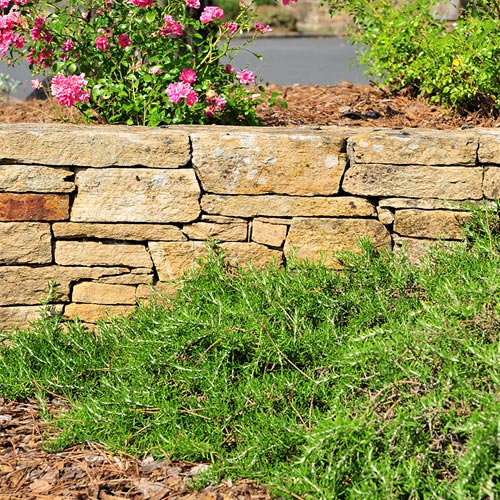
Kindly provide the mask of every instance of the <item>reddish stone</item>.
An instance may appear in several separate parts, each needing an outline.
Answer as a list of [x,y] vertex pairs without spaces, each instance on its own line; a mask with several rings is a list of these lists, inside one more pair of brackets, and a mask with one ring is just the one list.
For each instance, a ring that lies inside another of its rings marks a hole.
[[56,194],[22,194],[0,193],[0,221],[41,221],[66,220],[69,216],[69,196]]

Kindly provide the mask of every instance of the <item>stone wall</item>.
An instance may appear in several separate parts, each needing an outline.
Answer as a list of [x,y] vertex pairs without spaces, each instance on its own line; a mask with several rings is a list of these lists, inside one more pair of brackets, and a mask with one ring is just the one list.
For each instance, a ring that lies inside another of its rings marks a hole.
[[358,237],[369,236],[375,244],[399,251],[404,242],[414,259],[435,239],[460,240],[460,223],[467,217],[462,201],[500,198],[500,130],[468,130],[458,131],[322,128],[293,128],[179,127],[160,128],[41,125],[0,125],[0,329],[24,324],[35,316],[52,280],[58,283],[56,307],[69,317],[77,316],[90,323],[105,315],[130,312],[138,300],[145,300],[153,293],[150,283],[162,290],[206,253],[206,240],[218,240],[231,264],[242,265],[250,261],[259,267],[273,260],[283,262],[293,250],[299,259],[318,259],[323,255],[328,265],[336,266],[332,253],[337,250],[356,250]]

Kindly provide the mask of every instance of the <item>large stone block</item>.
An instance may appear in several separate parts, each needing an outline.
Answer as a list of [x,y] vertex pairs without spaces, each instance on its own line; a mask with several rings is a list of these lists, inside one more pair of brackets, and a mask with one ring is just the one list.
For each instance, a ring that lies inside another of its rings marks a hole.
[[284,251],[287,258],[293,253],[298,260],[323,261],[326,266],[338,267],[338,262],[333,253],[339,251],[359,251],[358,243],[360,238],[370,238],[375,247],[385,246],[391,249],[391,236],[384,226],[378,221],[373,219],[346,219],[324,218],[294,218],[292,222],[286,241]]
[[149,222],[160,223],[189,222],[195,220],[200,212],[199,201],[200,189],[193,170],[189,169],[168,170],[135,168],[112,168],[99,170],[93,169],[83,169],[77,172],[76,181],[78,192],[73,204],[71,220],[77,222]]
[[346,157],[343,151],[345,147],[345,132],[338,133],[309,130],[292,130],[276,131],[262,130],[220,131],[210,129],[192,133],[193,155],[193,165],[199,177],[203,190],[210,193],[229,194],[266,194],[273,193],[295,195],[328,195],[338,193],[340,180],[346,165]]
[[[176,243],[150,242],[150,250],[156,270],[161,281],[166,281],[179,279],[186,272],[198,268],[198,261],[208,255],[207,245],[203,242],[186,242]],[[282,256],[281,252],[277,251],[255,243],[247,243],[229,242],[218,245],[222,250],[229,265],[237,267],[250,263],[257,268],[261,268],[268,264],[274,260],[281,262]]]
[[182,231],[190,240],[197,240],[240,241],[247,241],[248,224],[245,220],[226,217],[217,217],[203,216],[201,221],[183,226]]
[[30,222],[7,222],[5,223],[0,223],[0,264],[8,265],[23,264],[48,264],[52,262],[52,246],[50,224],[46,223]]
[[56,194],[22,194],[0,193],[0,221],[57,221],[66,220],[69,216],[69,196]]
[[440,210],[438,209],[457,210],[463,210],[465,202],[461,201],[440,200],[432,198],[384,198],[379,201],[379,207],[385,208],[404,209],[410,208],[417,209],[422,209],[426,210],[431,209]]
[[135,307],[130,305],[111,305],[89,304],[72,303],[65,306],[64,311],[64,315],[66,318],[73,319],[77,318],[84,323],[95,323],[99,320],[120,316],[127,315],[134,311]]
[[162,241],[181,241],[186,239],[179,228],[173,225],[159,224],[141,224],[133,223],[129,224],[85,223],[54,223],[52,227],[55,238],[65,239],[88,238],[92,238],[112,240],[120,240],[143,241],[153,240]]
[[131,305],[135,304],[136,292],[136,287],[132,286],[113,284],[108,284],[92,282],[81,282],[74,286],[72,294],[72,302],[79,303],[114,305]]
[[[500,167],[489,166],[484,169],[483,189],[485,197],[494,200],[498,200],[500,197]],[[500,144],[499,149],[500,151]]]
[[[15,328],[27,328],[30,326],[30,322],[37,320],[40,316],[40,306],[36,305],[37,306],[16,306],[0,307],[0,330],[9,331]],[[62,311],[62,304],[57,304],[49,307],[55,312],[58,312]]]
[[59,167],[55,168],[47,167],[39,165],[10,165],[0,165],[0,191],[23,193],[27,192],[36,193],[64,193],[74,191],[75,187],[74,183],[69,179],[73,176],[73,172],[68,168]]
[[309,197],[270,195],[255,196],[241,195],[237,196],[217,195],[204,195],[201,202],[202,208],[206,213],[240,217],[251,217],[264,216],[287,217],[309,216],[356,217],[371,216],[375,215],[375,207],[365,199],[344,196],[340,197]]
[[345,192],[356,195],[369,196],[424,198],[435,198],[447,200],[455,200],[478,199],[482,198],[482,177],[483,173],[481,167],[443,167],[421,166],[414,165],[410,166],[402,166],[375,164],[369,165],[354,165],[348,169],[341,186]]
[[288,225],[271,223],[264,220],[254,219],[252,226],[252,241],[274,247],[281,247],[284,243],[288,229]]
[[405,209],[395,211],[394,232],[401,236],[406,236],[419,238],[442,239],[448,239],[457,240],[463,238],[462,229],[464,222],[470,218],[470,214],[466,212],[438,210],[428,210]]
[[152,268],[152,263],[149,254],[145,246],[140,244],[117,244],[86,241],[63,241],[56,241],[55,252],[55,263],[62,266],[126,266],[132,268]]
[[153,168],[176,168],[187,164],[190,159],[190,148],[188,134],[180,130],[176,130],[147,127],[105,126],[52,125],[41,124],[0,124],[0,141],[2,145],[0,153],[0,160],[49,165],[106,167],[113,166],[145,166]]
[[354,135],[348,141],[347,151],[352,164],[378,164],[401,165],[475,165],[478,146],[478,138],[476,133],[465,131],[420,130],[416,129],[394,130],[376,130],[369,133]]
[[479,140],[479,145],[477,154],[479,162],[485,164],[500,164],[500,130],[496,129],[479,129],[477,132]]

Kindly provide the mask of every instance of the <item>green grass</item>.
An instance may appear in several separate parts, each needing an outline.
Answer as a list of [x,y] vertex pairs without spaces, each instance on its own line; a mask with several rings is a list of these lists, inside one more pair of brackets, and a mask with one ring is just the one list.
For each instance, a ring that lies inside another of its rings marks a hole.
[[365,241],[360,255],[342,254],[343,272],[329,270],[319,265],[290,261],[285,268],[270,267],[263,271],[227,269],[216,250],[200,271],[185,277],[180,291],[167,307],[153,304],[139,307],[132,316],[101,323],[95,336],[76,322],[63,322],[58,316],[42,319],[29,330],[3,335],[6,342],[0,343],[0,394],[12,400],[36,396],[42,401],[54,394],[68,399],[72,411],[55,420],[63,433],[49,445],[54,449],[90,440],[143,457],[145,453],[172,460],[209,461],[212,465],[198,483],[246,477],[270,486],[275,496],[315,499],[467,499],[500,498],[500,207],[475,211],[463,244],[447,250],[433,250],[418,268],[403,257],[376,251]]

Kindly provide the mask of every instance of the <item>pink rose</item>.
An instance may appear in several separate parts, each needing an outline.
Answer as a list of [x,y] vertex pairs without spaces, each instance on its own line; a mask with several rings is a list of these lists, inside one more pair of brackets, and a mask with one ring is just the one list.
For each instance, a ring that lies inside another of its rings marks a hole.
[[96,48],[102,51],[106,51],[109,47],[108,35],[106,33],[105,35],[97,37],[95,40],[95,44]]
[[252,71],[248,70],[245,69],[237,73],[236,75],[239,80],[241,84],[247,84],[255,82],[255,78]]
[[54,77],[51,82],[51,92],[53,96],[60,105],[70,107],[79,102],[87,102],[90,97],[90,93],[82,88],[88,83],[85,79],[85,75],[83,73],[79,75],[64,76],[63,74],[59,74]]
[[165,25],[159,30],[159,35],[165,37],[169,36],[176,37],[181,37],[183,34],[183,29],[182,24],[178,21],[174,20],[171,15],[165,15],[164,18]]
[[186,83],[187,83],[191,84],[195,82],[197,78],[197,75],[195,71],[191,69],[185,69],[187,68],[183,69],[179,77],[180,80]]
[[200,16],[200,21],[205,24],[212,21],[214,19],[220,18],[224,16],[224,12],[223,11],[220,7],[214,6],[207,6],[209,7],[205,7],[201,15]]
[[129,2],[130,3],[137,7],[140,7],[145,8],[151,6],[154,2],[154,0],[128,0]]
[[118,42],[121,48],[124,49],[132,44],[132,43],[128,34],[124,33],[122,34],[120,34],[118,38]]
[[224,24],[224,26],[228,31],[231,36],[235,35],[238,31],[239,29],[238,25],[234,22],[228,22]]
[[272,28],[268,25],[264,25],[258,22],[256,22],[254,26],[257,32],[264,33],[271,32],[272,30]]
[[199,0],[185,0],[185,3],[188,8],[200,9],[201,5]]
[[179,103],[182,99],[186,99],[186,104],[190,106],[194,105],[198,100],[198,95],[191,86],[191,84],[184,82],[178,82],[169,84],[167,91],[167,95],[170,102],[175,103]]

